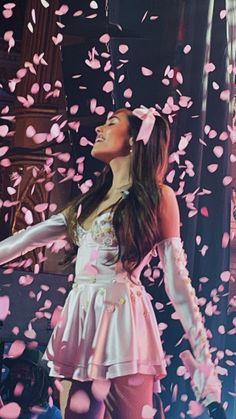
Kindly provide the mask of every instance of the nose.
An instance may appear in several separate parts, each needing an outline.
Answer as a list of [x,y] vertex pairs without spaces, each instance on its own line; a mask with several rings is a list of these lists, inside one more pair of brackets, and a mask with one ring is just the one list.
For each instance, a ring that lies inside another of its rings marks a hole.
[[100,134],[102,131],[102,127],[104,126],[100,125],[102,126],[99,126],[95,128],[96,134]]

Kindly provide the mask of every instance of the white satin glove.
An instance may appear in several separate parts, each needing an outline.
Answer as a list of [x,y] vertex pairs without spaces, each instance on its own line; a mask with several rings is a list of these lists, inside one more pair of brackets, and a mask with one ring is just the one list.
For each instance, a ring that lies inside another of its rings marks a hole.
[[44,246],[49,243],[53,243],[54,241],[62,238],[66,236],[67,231],[66,226],[66,221],[63,213],[59,213],[59,214],[51,216],[50,218],[33,226],[28,227],[24,230],[22,230],[0,242],[0,265],[4,264],[38,247]]
[[195,291],[191,284],[188,271],[186,267],[187,262],[185,256],[181,239],[178,237],[172,237],[164,240],[157,244],[157,248],[164,274],[164,280],[166,292],[183,326],[192,349],[194,358],[190,351],[183,352],[181,358],[190,374],[192,379],[193,390],[195,394],[197,401],[199,401],[205,406],[214,401],[220,402],[221,396],[221,383],[217,376],[215,368],[211,358],[210,350],[206,332],[198,305]]

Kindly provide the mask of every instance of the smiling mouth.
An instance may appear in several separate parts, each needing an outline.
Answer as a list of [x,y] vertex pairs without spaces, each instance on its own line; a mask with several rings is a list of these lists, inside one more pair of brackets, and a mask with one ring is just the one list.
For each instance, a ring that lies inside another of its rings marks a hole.
[[106,140],[102,137],[97,137],[95,141],[95,143],[102,142],[103,142]]

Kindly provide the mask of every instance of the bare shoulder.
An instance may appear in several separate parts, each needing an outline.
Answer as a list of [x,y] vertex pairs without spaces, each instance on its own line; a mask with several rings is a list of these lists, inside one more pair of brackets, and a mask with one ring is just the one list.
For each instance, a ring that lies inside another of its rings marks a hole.
[[180,237],[180,217],[179,208],[176,196],[174,190],[170,186],[166,185],[161,185],[161,195],[160,204],[158,212],[158,217],[160,233],[160,239],[164,240],[163,239],[171,237]]

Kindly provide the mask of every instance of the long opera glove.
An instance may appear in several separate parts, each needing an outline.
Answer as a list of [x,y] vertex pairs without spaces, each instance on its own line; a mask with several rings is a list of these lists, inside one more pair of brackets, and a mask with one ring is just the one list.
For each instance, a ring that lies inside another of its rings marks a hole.
[[212,361],[206,331],[203,324],[203,320],[198,306],[195,291],[191,284],[188,271],[186,267],[187,262],[180,237],[174,237],[163,240],[157,244],[157,248],[164,274],[165,289],[170,300],[173,305],[185,331],[193,352],[194,358],[189,350],[185,354],[185,364],[191,365],[193,389],[197,400],[201,402],[204,406],[208,406],[212,401],[220,402],[221,396],[221,383],[218,378],[216,372],[215,367]]
[[64,215],[60,213],[52,216],[50,218],[33,226],[28,227],[24,230],[20,231],[6,239],[0,242],[0,265],[4,264],[38,247],[44,246],[66,236],[67,231],[66,226],[66,221]]

